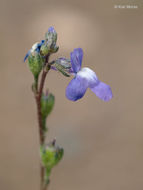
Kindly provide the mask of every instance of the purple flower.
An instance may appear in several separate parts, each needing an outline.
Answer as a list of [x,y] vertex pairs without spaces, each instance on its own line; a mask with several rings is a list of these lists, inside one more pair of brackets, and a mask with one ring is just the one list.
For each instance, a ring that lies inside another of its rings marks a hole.
[[90,88],[92,92],[94,92],[98,98],[99,97],[101,100],[105,101],[109,101],[112,97],[113,96],[112,93],[110,86],[100,81],[97,76],[95,72],[89,68],[86,67],[82,68],[81,69],[83,54],[83,50],[80,48],[78,48],[71,52],[71,60],[72,72],[74,73],[75,77],[71,80],[66,89],[66,96],[69,100],[74,101],[75,101],[83,97],[88,87],[89,88]]

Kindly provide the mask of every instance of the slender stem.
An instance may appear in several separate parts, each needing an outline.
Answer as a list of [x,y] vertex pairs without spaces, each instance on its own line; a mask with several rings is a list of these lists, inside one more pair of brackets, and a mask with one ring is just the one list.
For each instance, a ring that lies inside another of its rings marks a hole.
[[43,90],[45,79],[48,72],[47,70],[43,70],[42,76],[40,84],[39,93],[39,98],[38,96],[39,100],[41,100],[41,98]]
[[40,104],[41,100],[41,98],[40,100],[38,95],[36,95],[35,99],[36,97],[37,109],[38,120],[39,128],[40,142],[41,146],[43,144],[44,140],[42,126],[42,121],[41,108],[41,102]]
[[46,184],[43,188],[43,190],[47,190],[48,184]]
[[44,177],[44,171],[45,173],[44,169],[44,168],[45,167],[41,166],[41,190],[43,190]]
[[39,77],[37,76],[34,77],[35,80],[34,87],[36,91],[37,94],[38,86],[38,81]]
[[[44,140],[43,127],[42,119],[41,106],[41,99],[43,91],[45,81],[46,77],[47,74],[50,69],[50,66],[48,65],[49,55],[49,53],[46,57],[45,66],[44,66],[42,74],[41,79],[39,86],[39,90],[38,87],[38,78],[35,79],[35,89],[36,87],[35,97],[37,108],[38,122],[39,128],[40,144],[41,145],[45,144],[44,143],[45,138]],[[43,189],[44,177],[44,168],[41,164],[41,190]]]
[[48,65],[49,55],[46,56],[46,60],[45,67],[44,66],[43,70],[40,83],[39,90],[38,89],[38,84],[37,87],[37,93],[35,97],[36,99],[37,107],[38,119],[39,127],[40,141],[41,146],[44,142],[43,127],[42,121],[41,106],[41,99],[43,91],[43,89],[46,77],[47,74],[50,69],[50,67]]
[[48,69],[47,71],[43,70],[43,71],[40,84],[39,90],[39,92],[37,88],[37,92],[38,91],[36,95],[35,96],[37,107],[38,122],[39,126],[40,143],[42,145],[44,142],[43,128],[42,121],[41,106],[41,100],[43,89],[46,76],[48,72]]

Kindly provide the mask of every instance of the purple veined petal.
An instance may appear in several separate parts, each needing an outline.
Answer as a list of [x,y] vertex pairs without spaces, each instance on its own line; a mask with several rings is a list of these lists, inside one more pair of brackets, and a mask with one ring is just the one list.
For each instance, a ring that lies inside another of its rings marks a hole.
[[99,82],[96,86],[95,86],[91,88],[90,88],[96,95],[96,96],[102,100],[107,102],[108,101],[113,97],[112,91],[109,85],[106,84],[100,81]]
[[81,69],[83,54],[83,50],[80,48],[75,48],[77,49],[74,49],[73,53],[72,51],[70,55],[71,57],[71,64],[74,72],[76,73]]
[[68,85],[66,89],[66,96],[69,100],[73,101],[77,101],[79,99],[83,97],[88,87],[88,85],[87,81],[83,78],[77,75],[76,74],[75,78],[72,79]]

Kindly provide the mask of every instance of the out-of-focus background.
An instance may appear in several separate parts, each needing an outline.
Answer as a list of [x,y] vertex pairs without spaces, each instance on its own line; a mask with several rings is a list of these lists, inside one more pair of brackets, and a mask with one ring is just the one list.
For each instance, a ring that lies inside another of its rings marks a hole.
[[[101,80],[107,83],[112,87],[114,97],[111,102],[105,103],[99,100],[89,89],[84,98],[77,102],[70,102],[65,97],[65,89],[70,79],[65,78],[61,74],[51,71],[47,78],[47,86],[56,96],[56,103],[53,111],[48,120],[49,131],[47,141],[57,137],[57,143],[65,148],[65,154],[61,163],[53,169],[49,190],[127,190],[143,190],[143,75],[143,5],[142,1],[112,0],[51,0],[1,0],[0,3],[0,69],[0,160],[0,190],[39,190],[39,142],[35,102],[30,87],[33,79],[32,75],[28,69],[27,64],[23,62],[23,58],[34,43],[42,39],[49,26],[54,26],[58,34],[58,43],[60,50],[56,56],[64,56],[68,57],[71,51],[77,47],[82,47],[84,51],[84,58],[83,65],[88,66],[93,69]],[[114,9],[115,4],[119,5],[128,4],[138,5],[138,9]]]

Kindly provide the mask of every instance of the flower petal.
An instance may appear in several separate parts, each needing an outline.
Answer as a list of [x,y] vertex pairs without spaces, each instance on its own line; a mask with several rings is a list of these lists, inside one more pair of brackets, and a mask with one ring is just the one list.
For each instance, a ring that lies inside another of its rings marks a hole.
[[27,54],[26,54],[24,58],[24,62],[25,62],[27,58],[28,58],[31,53],[31,50],[29,50]]
[[112,93],[110,86],[100,81],[97,76],[95,72],[89,68],[85,68],[87,67],[83,68],[77,73],[77,76],[81,76],[80,77],[85,79],[87,81],[88,85],[88,86],[96,95],[98,97],[102,100],[105,101],[109,101],[112,97],[113,96]]
[[45,42],[45,40],[41,40],[41,42],[37,44],[37,46],[36,51],[39,52],[40,52],[41,45],[42,46]]
[[66,89],[66,97],[70,100],[75,101],[83,97],[87,89],[88,85],[87,81],[83,78],[77,75],[78,76],[74,76],[76,77],[72,79]]
[[76,50],[75,48],[73,52],[71,52],[70,56],[71,54],[71,61],[72,67],[74,72],[76,73],[81,69],[83,54],[83,50],[80,48],[76,48]]
[[41,40],[41,42],[39,43],[35,43],[25,56],[24,59],[24,63],[26,60],[32,52],[37,51],[39,54],[41,46],[44,44],[45,40]]
[[98,78],[95,72],[89,68],[87,67],[85,67],[83,68],[76,74],[82,78],[84,78],[88,83],[88,87],[91,88],[98,84],[99,82]]
[[110,86],[100,81],[99,82],[96,86],[95,86],[91,88],[90,88],[96,95],[98,97],[102,100],[104,101],[108,101],[113,97],[111,88],[110,87]]

